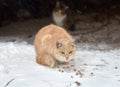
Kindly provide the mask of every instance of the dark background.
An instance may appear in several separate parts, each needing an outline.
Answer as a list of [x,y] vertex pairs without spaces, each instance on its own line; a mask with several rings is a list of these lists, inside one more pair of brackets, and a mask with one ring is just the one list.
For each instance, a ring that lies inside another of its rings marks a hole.
[[[12,22],[18,21],[22,19],[23,21],[23,19],[34,18],[41,18],[50,16],[55,5],[56,0],[0,0],[0,27],[11,23]],[[118,10],[113,10],[119,13],[120,1],[120,0],[62,0],[64,3],[70,7],[70,9],[75,10],[79,10],[84,14],[89,14],[89,12],[96,12],[94,11],[98,12],[98,11],[103,13],[104,11],[104,13],[108,12],[108,10],[115,7]],[[24,14],[25,10],[26,11],[30,14],[28,18],[28,16],[24,16]],[[23,14],[23,15],[19,16],[17,15],[19,14]],[[20,12],[21,9],[23,12]]]

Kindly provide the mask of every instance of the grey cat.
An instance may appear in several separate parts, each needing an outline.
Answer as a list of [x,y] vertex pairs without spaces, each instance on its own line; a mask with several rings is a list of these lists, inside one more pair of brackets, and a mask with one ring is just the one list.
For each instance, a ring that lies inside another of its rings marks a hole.
[[55,24],[68,30],[69,32],[69,30],[74,31],[75,29],[75,23],[78,21],[79,17],[80,14],[75,12],[75,11],[72,10],[66,5],[62,2],[61,1],[57,1],[54,9],[52,14],[53,20]]

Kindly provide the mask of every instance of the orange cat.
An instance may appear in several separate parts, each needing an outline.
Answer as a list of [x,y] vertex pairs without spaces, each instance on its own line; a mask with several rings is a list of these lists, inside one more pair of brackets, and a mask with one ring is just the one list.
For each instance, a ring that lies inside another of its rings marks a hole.
[[52,24],[49,25],[44,27],[37,33],[37,34],[35,38],[34,44],[36,53],[36,59],[37,63],[44,65],[51,66],[49,67],[54,67],[57,63],[58,62],[62,63],[67,62],[69,62],[72,58],[73,60],[74,55],[76,51],[76,49],[73,43],[73,40],[71,36],[62,28]]

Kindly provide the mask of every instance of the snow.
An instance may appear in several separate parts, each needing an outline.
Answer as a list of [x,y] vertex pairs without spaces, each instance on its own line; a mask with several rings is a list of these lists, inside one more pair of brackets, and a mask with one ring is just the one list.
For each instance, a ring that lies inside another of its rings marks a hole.
[[[59,65],[58,67],[52,68],[51,68],[37,64],[35,60],[35,55],[34,46],[31,44],[27,44],[27,42],[0,42],[0,87],[120,87],[120,49],[106,50],[102,50],[86,49],[82,46],[90,47],[92,45],[86,44],[77,44],[77,48],[78,48],[75,56],[75,60],[66,65]],[[76,73],[75,69],[81,72],[84,75],[76,75]],[[101,48],[107,47],[107,45],[102,44],[98,46]],[[77,82],[81,84],[79,84],[75,83]]]

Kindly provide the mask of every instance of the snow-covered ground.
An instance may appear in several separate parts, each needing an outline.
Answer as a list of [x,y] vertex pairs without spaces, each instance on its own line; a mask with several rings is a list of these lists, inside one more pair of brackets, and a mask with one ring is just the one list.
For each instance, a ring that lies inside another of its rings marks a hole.
[[[108,50],[104,50],[104,51],[88,49],[82,48],[82,46],[90,46],[88,43],[87,45],[81,44],[77,45],[77,54],[76,52],[75,60],[71,61],[69,64],[65,65],[61,65],[54,68],[50,68],[40,65],[35,62],[35,55],[34,46],[29,44],[26,43],[28,42],[0,42],[0,87],[120,87],[120,49]],[[102,45],[99,46],[102,47]]]
[[[110,25],[108,29],[112,31],[107,33],[105,28],[102,30],[94,33],[94,34],[82,36],[80,34],[76,36],[74,36],[77,48],[77,51],[75,56],[75,60],[71,61],[69,64],[65,65],[60,65],[54,68],[51,68],[40,65],[36,63],[35,58],[35,53],[33,43],[34,37],[37,32],[41,27],[50,23],[49,17],[45,19],[34,19],[26,21],[13,23],[7,26],[1,27],[0,30],[0,87],[120,87],[120,57],[119,32],[120,28],[119,23],[113,22]],[[110,45],[112,44],[107,44],[105,43],[109,41],[108,40],[114,44]],[[86,22],[84,22],[84,26],[86,26]],[[88,30],[90,29],[86,28],[84,29]],[[93,43],[88,43],[91,42]]]

